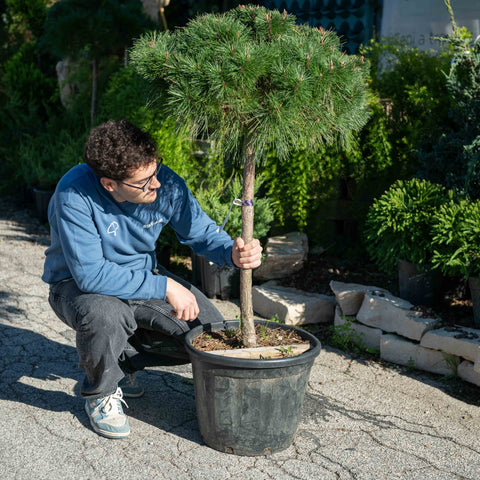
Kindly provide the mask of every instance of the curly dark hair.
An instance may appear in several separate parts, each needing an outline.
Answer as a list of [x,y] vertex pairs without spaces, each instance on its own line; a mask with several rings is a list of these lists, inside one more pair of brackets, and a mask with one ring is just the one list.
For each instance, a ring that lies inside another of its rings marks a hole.
[[90,166],[98,178],[105,177],[122,181],[130,176],[131,172],[137,168],[151,164],[157,157],[157,147],[151,136],[126,120],[115,121],[110,120],[91,130],[84,149],[84,157],[86,164]]

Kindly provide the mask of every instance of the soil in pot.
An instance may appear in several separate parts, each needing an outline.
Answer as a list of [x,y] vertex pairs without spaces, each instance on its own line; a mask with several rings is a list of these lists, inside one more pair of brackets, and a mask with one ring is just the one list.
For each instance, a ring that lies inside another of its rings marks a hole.
[[[195,339],[192,344],[195,348],[201,351],[208,351],[238,349],[243,348],[241,340],[241,332],[239,328],[208,332],[204,332]],[[305,341],[295,330],[285,330],[273,328],[267,328],[263,325],[257,324],[255,328],[257,339],[258,347],[276,347],[284,345],[300,344]]]

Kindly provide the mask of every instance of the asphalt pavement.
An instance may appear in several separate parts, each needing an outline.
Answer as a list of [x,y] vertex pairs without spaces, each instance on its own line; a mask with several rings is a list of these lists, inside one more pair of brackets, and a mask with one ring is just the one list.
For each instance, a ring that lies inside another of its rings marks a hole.
[[[127,439],[111,440],[100,437],[91,429],[78,389],[83,374],[77,364],[74,333],[53,314],[47,301],[48,287],[41,280],[44,252],[49,243],[48,230],[35,219],[28,208],[18,207],[10,200],[0,199],[0,476],[4,480],[96,480],[107,479],[241,480],[334,479],[414,480],[480,479],[480,395],[477,388],[460,381],[397,367],[325,346],[313,365],[298,431],[291,448],[269,456],[242,457],[215,451],[203,443],[197,426],[191,365],[152,368],[137,374],[147,391],[141,399],[127,399],[131,433]],[[227,319],[234,319],[239,309],[234,302],[214,300]]]

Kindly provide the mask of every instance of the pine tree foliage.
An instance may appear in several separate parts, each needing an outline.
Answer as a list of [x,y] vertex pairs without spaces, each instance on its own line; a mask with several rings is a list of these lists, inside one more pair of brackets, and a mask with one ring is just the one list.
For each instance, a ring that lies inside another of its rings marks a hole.
[[160,105],[176,116],[182,124],[187,124],[193,137],[210,137],[224,152],[241,159],[246,145],[253,147],[257,163],[262,160],[269,144],[274,146],[279,158],[285,159],[293,149],[337,142],[348,143],[352,132],[360,129],[368,119],[366,78],[368,74],[367,63],[360,57],[341,53],[339,40],[335,32],[295,25],[295,16],[257,6],[241,6],[222,15],[207,14],[190,21],[187,26],[172,33],[151,33],[140,38],[130,55],[138,72],[152,83]]

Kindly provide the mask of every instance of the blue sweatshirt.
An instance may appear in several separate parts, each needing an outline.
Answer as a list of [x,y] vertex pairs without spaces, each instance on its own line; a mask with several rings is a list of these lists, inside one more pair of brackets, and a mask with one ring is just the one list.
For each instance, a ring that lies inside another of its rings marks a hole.
[[155,243],[164,226],[170,224],[182,244],[188,245],[198,254],[219,265],[232,265],[231,255],[233,242],[225,232],[217,232],[217,226],[202,210],[182,179],[164,164],[157,175],[162,186],[157,190],[157,197],[152,204],[136,204],[128,202],[117,202],[103,187],[91,169],[85,163],[74,167],[61,179],[51,200],[48,213],[51,230],[51,245],[46,251],[46,257],[42,279],[50,284],[73,277],[79,289],[85,292],[110,295],[125,299],[147,299],[154,298],[165,299],[167,280],[165,276],[154,275],[151,270],[156,267]]

